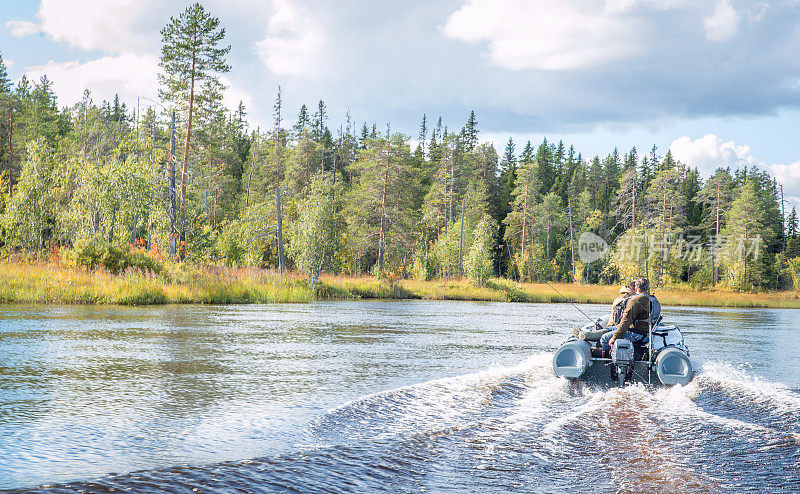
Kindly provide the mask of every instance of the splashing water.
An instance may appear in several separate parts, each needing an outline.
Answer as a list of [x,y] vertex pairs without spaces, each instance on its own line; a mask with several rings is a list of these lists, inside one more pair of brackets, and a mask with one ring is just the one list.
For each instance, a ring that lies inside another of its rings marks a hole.
[[[406,492],[433,491],[632,492],[793,492],[800,484],[800,395],[786,384],[760,376],[749,365],[708,358],[695,380],[685,387],[651,389],[638,384],[614,390],[575,385],[552,374],[550,349],[523,348],[508,365],[491,363],[496,352],[482,340],[488,332],[478,324],[471,339],[454,339],[448,349],[459,347],[459,357],[438,353],[424,358],[452,364],[456,357],[463,372],[440,378],[438,366],[429,366],[425,372],[431,377],[342,400],[338,394],[326,400],[333,406],[305,413],[308,418],[289,439],[291,446],[278,447],[273,453],[196,465],[147,469],[127,474],[102,476],[97,480],[45,485],[37,490],[44,492],[127,490],[148,491],[195,489],[205,492],[296,490],[364,491],[383,490]],[[241,416],[230,428],[291,428],[292,421],[269,427],[258,421],[243,426]],[[430,336],[416,333],[409,339],[389,343],[431,345]],[[387,383],[393,382],[389,356],[381,362]],[[481,364],[475,372],[462,360],[465,354]],[[375,341],[359,345],[359,351],[376,346]],[[349,340],[368,336],[350,331]],[[482,352],[463,350],[471,343]],[[321,336],[330,345],[333,332]],[[398,316],[408,324],[408,313]],[[247,413],[256,413],[257,407],[250,406]],[[552,347],[560,338],[550,337]]]

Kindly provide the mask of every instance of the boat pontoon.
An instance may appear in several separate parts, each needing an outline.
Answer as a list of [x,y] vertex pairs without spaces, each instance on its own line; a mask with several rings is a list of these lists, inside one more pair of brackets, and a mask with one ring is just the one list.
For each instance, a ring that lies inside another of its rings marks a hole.
[[583,328],[584,334],[594,335],[586,340],[572,337],[567,340],[557,349],[553,358],[553,368],[555,375],[576,381],[580,380],[591,384],[623,386],[627,383],[634,382],[656,385],[686,385],[691,381],[695,374],[689,356],[689,351],[682,334],[677,326],[662,324],[660,316],[653,324],[649,324],[649,337],[646,343],[634,343],[627,339],[617,339],[610,350],[603,351],[600,345],[598,331],[593,331],[597,323],[592,323]]

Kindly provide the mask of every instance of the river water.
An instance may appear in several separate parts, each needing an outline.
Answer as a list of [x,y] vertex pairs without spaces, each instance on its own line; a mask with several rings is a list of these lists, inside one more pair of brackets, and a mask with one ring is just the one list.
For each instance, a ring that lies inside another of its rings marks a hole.
[[[297,305],[102,307],[0,306],[0,488],[54,492],[166,492],[361,491],[696,492],[800,492],[800,310],[760,310],[664,307],[665,320],[680,325],[701,373],[685,388],[649,390],[639,385],[610,390],[574,389],[551,373],[551,354],[583,316],[569,305],[402,301],[398,302],[338,302]],[[607,308],[584,304],[583,311],[600,318]]]

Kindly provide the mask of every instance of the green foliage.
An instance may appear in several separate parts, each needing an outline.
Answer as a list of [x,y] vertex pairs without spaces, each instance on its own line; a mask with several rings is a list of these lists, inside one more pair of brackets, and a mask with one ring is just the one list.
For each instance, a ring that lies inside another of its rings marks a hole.
[[795,291],[800,293],[800,257],[789,259],[787,262],[793,285]]
[[245,243],[246,239],[245,228],[243,223],[239,221],[232,221],[224,223],[220,233],[216,238],[214,244],[215,251],[218,257],[218,260],[222,260],[225,265],[230,266],[238,266],[243,265],[247,251]]
[[172,17],[167,25],[161,31],[162,45],[160,64],[165,73],[159,75],[159,81],[163,86],[160,95],[164,99],[173,100],[179,97],[188,104],[188,100],[191,82],[199,84],[206,80],[215,80],[214,72],[224,73],[230,70],[224,58],[230,50],[230,46],[224,47],[218,46],[225,36],[225,29],[219,27],[219,20],[208,13],[200,3],[194,3],[188,7],[177,18]]
[[77,242],[72,252],[65,253],[65,257],[73,261],[78,265],[93,270],[99,268],[103,268],[114,274],[119,274],[131,268],[144,272],[159,274],[165,270],[162,262],[139,250],[133,250],[127,247],[119,247],[113,244],[97,240],[83,240]]
[[[381,282],[362,293],[401,294],[399,280],[410,276],[421,279],[470,277],[471,282],[450,280],[436,289],[465,298],[463,282],[504,299],[518,297],[517,288],[490,289],[485,283],[495,274],[525,281],[570,281],[609,284],[646,274],[656,286],[688,284],[698,288],[721,283],[723,289],[758,290],[788,286],[793,258],[800,257],[797,211],[790,211],[785,238],[776,181],[759,168],[720,169],[704,181],[695,168],[652,150],[641,158],[636,149],[586,159],[567,143],[544,140],[537,144],[509,139],[501,154],[489,142],[479,143],[478,115],[471,111],[453,133],[440,117],[434,126],[425,115],[415,151],[407,137],[365,122],[358,137],[349,115],[343,125],[329,125],[326,103],[301,108],[296,122],[286,123],[279,88],[272,130],[250,130],[244,103],[231,110],[223,105],[225,89],[219,75],[229,70],[224,28],[200,3],[194,3],[168,22],[162,33],[160,91],[169,109],[144,108],[135,120],[121,98],[95,103],[87,90],[79,103],[60,110],[48,77],[32,82],[23,76],[13,87],[0,58],[0,216],[0,250],[44,258],[59,247],[73,246],[81,265],[120,273],[128,269],[160,272],[159,263],[175,245],[189,263],[301,270],[310,274],[301,291],[295,286],[270,292],[230,281],[186,299],[208,301],[280,299],[289,291],[301,298],[337,291],[317,282],[324,273],[375,274]],[[573,262],[570,241],[592,231],[612,244],[612,254],[594,263]],[[712,258],[707,247],[717,234],[763,238],[756,260],[737,260],[738,246],[730,242]],[[150,280],[136,279],[121,300],[134,304],[165,300]],[[693,234],[706,249],[698,258],[681,258],[677,245],[670,245],[662,256],[658,241]],[[634,237],[641,237],[641,258],[624,258],[621,246]],[[188,276],[182,269],[168,265],[169,275]],[[105,294],[84,299],[111,300]],[[171,127],[171,109],[176,113],[176,126]],[[181,298],[165,291],[166,301]],[[132,243],[151,254],[127,248]]]
[[53,186],[54,172],[56,164],[54,155],[43,138],[32,142],[17,185],[17,189],[4,216],[4,226],[9,235],[6,241],[13,246],[21,246],[31,251],[43,250],[49,246],[57,204]]
[[334,175],[321,172],[313,176],[306,195],[298,202],[298,211],[299,215],[293,226],[289,251],[300,268],[309,274],[309,288],[314,288],[324,265],[331,260],[333,254],[337,249],[342,224],[341,215],[341,187],[333,183]]
[[496,228],[492,219],[488,214],[484,215],[477,224],[472,235],[474,239],[467,255],[465,266],[469,277],[481,283],[485,283],[488,278],[494,276],[494,268],[492,256],[492,250]]

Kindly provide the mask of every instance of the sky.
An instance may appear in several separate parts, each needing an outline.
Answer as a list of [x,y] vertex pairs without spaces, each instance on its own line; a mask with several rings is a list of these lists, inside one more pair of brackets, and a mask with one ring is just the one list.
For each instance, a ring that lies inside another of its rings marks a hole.
[[[402,2],[278,0],[206,0],[204,4],[226,29],[231,71],[225,75],[227,105],[232,109],[243,100],[252,126],[270,126],[273,101],[279,84],[290,121],[303,103],[312,108],[322,99],[328,107],[330,125],[336,129],[348,110],[356,123],[371,122],[416,137],[423,113],[432,121],[441,116],[450,129],[461,129],[471,109],[476,112],[481,139],[493,142],[500,152],[510,136],[520,152],[525,141],[563,140],[587,157],[608,154],[615,146],[623,153],[635,146],[641,155],[655,145],[708,176],[719,166],[757,165],[771,172],[783,184],[789,205],[800,205],[800,40],[800,0],[748,1],[736,0],[407,0]],[[13,78],[49,76],[62,106],[77,102],[87,87],[97,101],[118,95],[130,106],[156,99],[161,28],[190,3],[177,0],[6,0],[0,3],[0,51]]]

